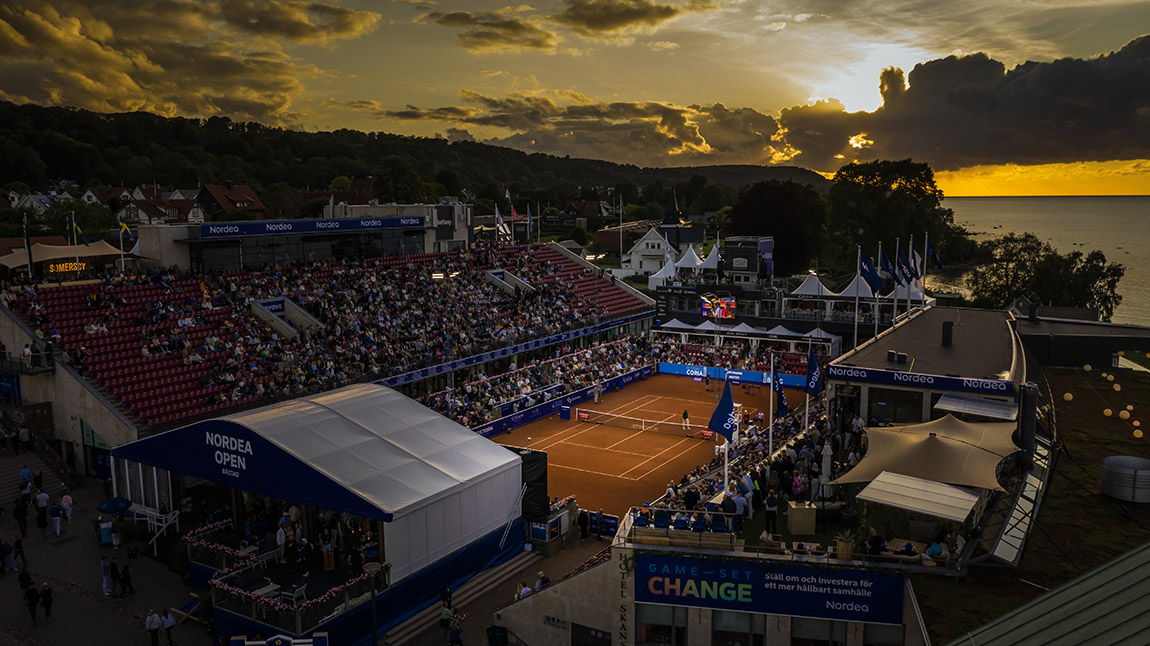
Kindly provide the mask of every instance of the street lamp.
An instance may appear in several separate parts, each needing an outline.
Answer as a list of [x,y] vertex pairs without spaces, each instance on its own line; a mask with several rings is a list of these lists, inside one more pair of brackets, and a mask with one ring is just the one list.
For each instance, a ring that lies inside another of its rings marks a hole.
[[371,598],[371,615],[372,623],[371,644],[374,646],[378,644],[377,635],[377,631],[378,627],[377,620],[376,597],[377,593],[377,577],[378,573],[383,567],[381,563],[374,561],[363,564],[363,571],[370,576],[372,593]]

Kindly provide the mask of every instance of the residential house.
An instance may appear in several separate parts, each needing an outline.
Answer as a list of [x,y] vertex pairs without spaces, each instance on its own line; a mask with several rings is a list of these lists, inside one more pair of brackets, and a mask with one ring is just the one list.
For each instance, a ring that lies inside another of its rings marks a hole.
[[130,199],[116,216],[127,224],[144,224],[204,223],[205,219],[205,212],[200,203],[192,199]]
[[266,207],[251,188],[246,185],[228,185],[204,185],[198,193],[197,200],[209,218],[213,214],[223,212],[243,212],[252,219],[264,219],[266,212]]

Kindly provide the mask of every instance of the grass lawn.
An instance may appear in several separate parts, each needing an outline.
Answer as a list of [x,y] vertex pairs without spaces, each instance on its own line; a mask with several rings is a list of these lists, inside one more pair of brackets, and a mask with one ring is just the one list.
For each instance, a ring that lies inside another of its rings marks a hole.
[[[1047,369],[1047,375],[1055,398],[1059,440],[1065,450],[1058,458],[1047,494],[1018,571],[991,574],[976,573],[959,580],[915,575],[912,579],[933,643],[944,644],[998,616],[1150,539],[1150,506],[1119,502],[1103,495],[1100,490],[1101,459],[1113,455],[1150,456],[1150,437],[1135,439],[1133,421],[1138,420],[1150,428],[1150,373],[1120,369],[1083,371],[1079,369]],[[1118,412],[1131,404],[1134,408],[1128,420],[1119,419]],[[1065,402],[1061,394],[1072,393],[1073,401]],[[1116,377],[1112,382],[1102,377],[1103,371]],[[1105,418],[1102,410],[1110,408],[1114,415]]]

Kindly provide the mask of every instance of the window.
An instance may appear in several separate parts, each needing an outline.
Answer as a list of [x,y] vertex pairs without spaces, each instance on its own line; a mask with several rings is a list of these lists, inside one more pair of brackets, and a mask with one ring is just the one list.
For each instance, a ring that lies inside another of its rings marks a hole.
[[720,645],[737,644],[741,646],[764,646],[764,615],[730,611],[714,610],[712,614],[712,633],[711,644]]
[[678,607],[635,603],[636,625],[635,646],[685,646],[687,642],[687,607]]
[[868,422],[873,418],[885,423],[922,423],[923,391],[910,391],[871,387],[869,391],[869,403]]
[[797,617],[792,617],[791,624],[791,646],[845,646],[847,642],[846,634],[847,622]]
[[863,642],[864,646],[897,646],[904,644],[904,625],[874,624],[864,624]]

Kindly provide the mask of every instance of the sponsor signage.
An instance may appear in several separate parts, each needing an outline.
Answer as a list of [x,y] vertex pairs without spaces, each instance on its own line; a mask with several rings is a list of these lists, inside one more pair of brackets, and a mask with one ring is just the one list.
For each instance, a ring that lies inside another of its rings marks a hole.
[[382,217],[362,218],[282,221],[278,220],[247,222],[232,222],[206,223],[201,225],[201,238],[209,238],[247,236],[300,234],[330,232],[357,232],[401,228],[423,228],[425,218],[421,215],[407,217]]
[[888,385],[915,386],[938,390],[944,390],[1008,396],[1015,395],[1015,387],[1012,381],[1002,380],[955,377],[867,368],[837,365],[828,365],[826,378],[843,381]]
[[773,259],[774,243],[773,238],[763,240],[759,240],[760,274],[773,274]]
[[393,387],[452,371],[480,364],[495,359],[571,340],[645,319],[653,317],[654,311],[645,312],[583,328],[539,339],[442,364],[394,376],[375,382],[389,387]]
[[285,306],[284,299],[265,299],[267,300],[257,301],[257,303],[266,311],[275,314],[280,314],[284,312]]
[[832,570],[751,560],[712,560],[643,554],[639,553],[635,573],[635,602],[868,623],[902,624],[903,576],[863,570]]
[[[757,371],[726,369],[714,367],[707,367],[668,363],[660,362],[658,366],[660,374],[665,374],[694,377],[698,380],[705,376],[715,380],[729,379],[734,383],[748,383],[766,385],[769,381],[769,373]],[[790,388],[801,389],[805,387],[806,381],[805,375],[795,375],[783,373],[778,373],[784,387]]]
[[434,224],[437,241],[453,240],[454,235],[454,218],[455,210],[453,206],[447,205],[437,205],[433,211],[434,217]]
[[590,414],[588,411],[580,410],[576,412],[579,420],[590,420]]
[[[570,407],[592,398],[594,387],[588,387],[553,399],[549,401],[472,429],[476,433],[488,438],[493,437],[527,424],[560,412],[563,407]],[[602,382],[604,393],[623,388],[627,384],[649,377],[654,373],[652,367],[648,366],[635,371]],[[583,412],[579,411],[582,419]]]

